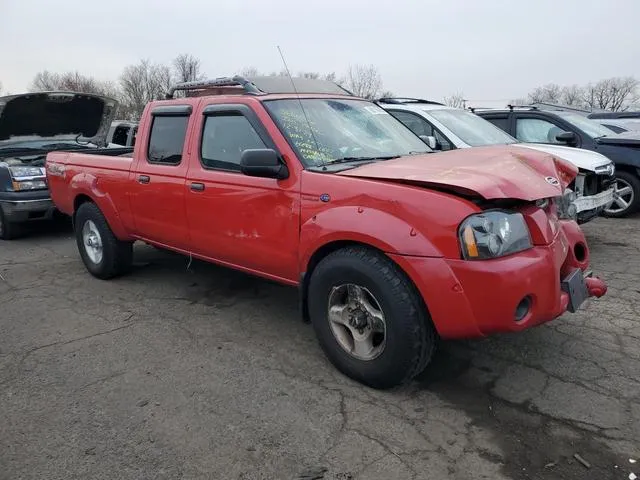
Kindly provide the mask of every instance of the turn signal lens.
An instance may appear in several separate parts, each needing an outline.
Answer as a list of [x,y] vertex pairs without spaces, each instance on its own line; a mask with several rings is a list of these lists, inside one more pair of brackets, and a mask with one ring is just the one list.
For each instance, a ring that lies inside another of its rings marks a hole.
[[463,235],[463,240],[466,248],[465,249],[467,253],[468,257],[476,258],[479,256],[476,242],[474,234],[471,226],[467,226],[464,230]]

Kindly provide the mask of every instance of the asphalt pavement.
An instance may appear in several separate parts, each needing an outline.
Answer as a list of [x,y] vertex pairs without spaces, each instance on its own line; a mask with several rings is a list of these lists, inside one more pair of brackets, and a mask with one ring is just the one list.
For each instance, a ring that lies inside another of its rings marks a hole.
[[132,275],[108,282],[93,279],[84,269],[68,226],[39,226],[25,238],[0,243],[0,479],[307,479],[582,479],[628,479],[632,472],[640,477],[640,218],[620,220],[599,219],[583,226],[591,246],[593,269],[610,284],[606,297],[588,302],[578,314],[568,314],[546,325],[525,332],[469,341],[444,343],[428,370],[409,386],[385,392],[371,390],[342,376],[330,365],[318,347],[311,327],[298,318],[296,291],[232,271],[140,245],[136,249],[136,266]]

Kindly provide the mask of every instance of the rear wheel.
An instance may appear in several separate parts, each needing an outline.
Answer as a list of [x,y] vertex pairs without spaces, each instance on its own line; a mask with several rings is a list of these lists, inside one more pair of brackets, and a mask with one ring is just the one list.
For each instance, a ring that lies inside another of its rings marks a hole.
[[408,382],[425,368],[432,356],[436,345],[436,333],[419,293],[403,272],[385,255],[367,247],[348,247],[329,254],[314,269],[309,284],[308,300],[310,318],[322,349],[333,364],[345,375],[374,388],[385,389]]
[[19,229],[17,224],[8,221],[1,207],[0,208],[0,240],[10,240],[16,238],[19,234]]
[[613,202],[604,210],[604,214],[609,217],[618,218],[626,217],[640,209],[640,178],[634,174],[624,171],[616,171],[614,198]]
[[131,268],[133,257],[133,243],[121,241],[116,238],[99,208],[95,204],[87,202],[81,205],[75,214],[75,231],[78,248],[85,267],[94,276],[101,279],[109,279],[128,272]]

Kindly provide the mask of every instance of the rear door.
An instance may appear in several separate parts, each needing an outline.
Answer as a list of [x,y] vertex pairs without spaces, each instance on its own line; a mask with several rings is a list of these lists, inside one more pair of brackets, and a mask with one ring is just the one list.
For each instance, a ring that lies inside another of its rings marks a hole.
[[135,169],[132,173],[130,200],[138,234],[142,239],[183,250],[188,250],[189,244],[185,207],[185,179],[188,167],[185,148],[185,140],[189,127],[192,109],[191,104],[155,106],[147,120],[150,124],[139,141],[141,143]]
[[297,258],[300,222],[300,209],[299,186],[294,169],[289,165],[290,178],[282,180],[246,176],[240,170],[240,161],[243,150],[271,148],[278,151],[274,142],[254,111],[245,103],[232,104],[211,104],[205,107],[195,129],[202,134],[193,144],[186,188],[187,218],[190,230],[193,252],[219,262],[286,280],[297,281]]

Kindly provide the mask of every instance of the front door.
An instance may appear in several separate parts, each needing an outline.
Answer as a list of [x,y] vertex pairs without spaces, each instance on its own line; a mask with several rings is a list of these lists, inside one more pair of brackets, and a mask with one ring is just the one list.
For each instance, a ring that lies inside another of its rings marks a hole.
[[300,200],[297,183],[293,177],[283,180],[245,176],[240,170],[241,153],[247,149],[276,148],[272,140],[253,111],[247,105],[233,105],[210,105],[205,110],[196,131],[203,132],[198,146],[192,153],[192,159],[185,188],[187,215],[192,244],[192,251],[217,261],[280,279],[297,281],[297,257],[300,222],[299,212]]
[[152,113],[150,133],[139,141],[147,143],[140,151],[136,167],[132,173],[130,199],[137,231],[141,238],[187,251],[189,246],[187,224],[185,216],[185,179],[188,168],[187,157],[183,153],[191,109],[189,105],[184,106],[157,107]]

